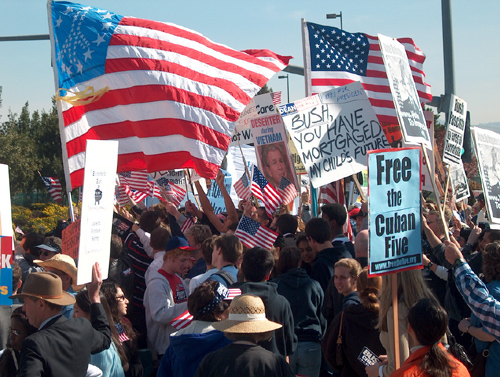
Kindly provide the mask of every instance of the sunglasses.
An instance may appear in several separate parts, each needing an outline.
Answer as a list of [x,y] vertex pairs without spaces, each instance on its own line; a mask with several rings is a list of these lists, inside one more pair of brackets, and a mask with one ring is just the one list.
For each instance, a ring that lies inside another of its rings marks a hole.
[[117,301],[124,302],[126,298],[126,296],[124,295],[120,295],[122,296],[116,296],[115,298]]

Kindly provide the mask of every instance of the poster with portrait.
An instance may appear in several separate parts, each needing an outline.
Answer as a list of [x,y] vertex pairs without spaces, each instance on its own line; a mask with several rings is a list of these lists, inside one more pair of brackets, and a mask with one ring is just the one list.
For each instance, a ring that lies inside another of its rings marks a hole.
[[407,143],[414,143],[423,144],[432,149],[432,147],[423,112],[410,67],[404,46],[395,39],[379,34],[378,35],[381,51],[389,82],[394,103],[398,118],[404,138]]
[[288,148],[288,139],[281,116],[275,112],[275,114],[258,117],[251,120],[251,124],[258,164],[259,168],[266,178],[269,183],[278,189],[286,182],[286,187],[290,182],[294,185],[296,190],[299,191],[296,174],[290,152]]
[[500,134],[491,131],[475,127],[471,129],[474,141],[484,195],[489,221],[495,223],[500,223]]
[[458,165],[451,165],[450,170],[450,181],[453,191],[454,195],[456,195],[456,203],[466,199],[470,196],[470,193],[466,174],[462,162]]

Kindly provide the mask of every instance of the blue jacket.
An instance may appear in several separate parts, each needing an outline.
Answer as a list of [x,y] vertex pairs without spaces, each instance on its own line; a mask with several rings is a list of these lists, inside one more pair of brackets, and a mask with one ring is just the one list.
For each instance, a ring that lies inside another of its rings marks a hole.
[[170,345],[167,349],[161,361],[159,369],[157,373],[157,377],[194,377],[197,369],[203,358],[209,353],[219,349],[232,342],[222,334],[224,333],[216,330],[201,334],[186,334],[170,337]]

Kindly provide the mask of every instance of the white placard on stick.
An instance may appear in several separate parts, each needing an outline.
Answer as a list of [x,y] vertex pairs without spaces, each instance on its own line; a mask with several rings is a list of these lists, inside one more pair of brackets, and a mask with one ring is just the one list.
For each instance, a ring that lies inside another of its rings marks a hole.
[[77,284],[84,284],[90,282],[92,278],[92,267],[95,262],[99,262],[102,272],[103,279],[107,278],[108,274],[114,198],[118,151],[118,141],[87,140],[84,179],[84,185],[81,218],[81,227],[78,266]]
[[12,221],[11,208],[11,200],[9,180],[9,174],[8,165],[0,164],[0,230],[0,235],[3,236],[13,237]]
[[300,100],[290,104],[280,106],[280,111],[291,138],[297,149],[311,181],[314,187],[319,187],[366,169],[368,150],[388,148],[389,144],[365,92],[361,84],[357,82]]
[[379,34],[378,33],[379,42],[396,111],[404,138],[407,143],[425,144],[428,148],[432,148],[423,112],[418,95],[404,46],[395,39]]
[[467,103],[463,100],[455,95],[451,95],[450,108],[448,114],[447,128],[442,159],[444,163],[455,165],[461,165],[461,158],[463,143],[465,128],[467,109]]

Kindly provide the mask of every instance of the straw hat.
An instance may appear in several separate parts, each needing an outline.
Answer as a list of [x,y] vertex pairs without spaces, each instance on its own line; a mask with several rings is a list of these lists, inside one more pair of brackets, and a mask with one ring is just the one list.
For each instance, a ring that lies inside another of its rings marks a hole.
[[234,298],[230,306],[228,319],[220,322],[216,322],[212,324],[215,329],[229,333],[262,333],[272,331],[281,328],[281,324],[267,320],[265,314],[265,307],[261,298],[253,295],[244,294]]
[[68,255],[62,254],[56,254],[51,258],[45,261],[37,260],[33,262],[44,268],[53,268],[62,271],[71,277],[72,281],[72,287],[75,292],[81,290],[85,285],[77,285],[77,268],[73,258]]
[[60,277],[50,272],[35,272],[29,274],[24,285],[22,293],[11,296],[8,298],[32,298],[41,299],[50,303],[62,306],[70,305],[75,303],[75,298],[70,294],[62,290],[62,281]]

